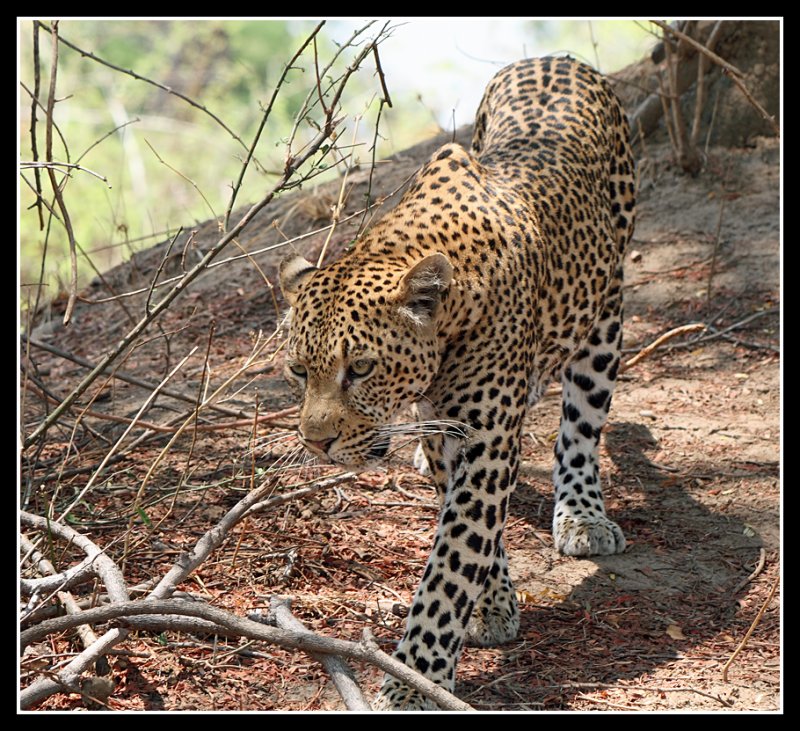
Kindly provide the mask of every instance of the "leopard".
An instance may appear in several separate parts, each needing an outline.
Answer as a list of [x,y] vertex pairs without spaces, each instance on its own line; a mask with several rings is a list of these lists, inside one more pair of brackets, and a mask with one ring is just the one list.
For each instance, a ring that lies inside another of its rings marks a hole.
[[[334,262],[318,268],[296,252],[280,263],[279,280],[289,310],[284,374],[300,400],[298,438],[309,452],[326,462],[354,469],[369,469],[393,454],[392,443],[419,441],[418,465],[431,476],[440,508],[432,548],[393,656],[451,693],[454,689],[457,663],[465,644],[500,645],[517,637],[521,617],[503,540],[510,498],[518,480],[524,417],[553,381],[561,380],[560,426],[555,444],[553,530],[554,548],[566,555],[581,557],[622,553],[627,543],[620,526],[606,515],[599,466],[599,444],[621,363],[624,253],[632,237],[635,215],[635,169],[627,117],[607,78],[590,66],[565,55],[523,59],[500,70],[488,84],[477,112],[470,150],[452,141],[438,148],[413,178],[400,201]],[[378,710],[426,710],[437,706],[412,687],[387,674],[372,706]]]

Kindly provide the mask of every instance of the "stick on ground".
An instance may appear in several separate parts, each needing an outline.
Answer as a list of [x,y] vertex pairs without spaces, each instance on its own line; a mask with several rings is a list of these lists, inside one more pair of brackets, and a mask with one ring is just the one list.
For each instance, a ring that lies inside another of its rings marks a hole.
[[[340,657],[333,655],[322,655],[315,653],[310,653],[312,657],[323,665],[333,681],[348,710],[355,711],[372,711],[371,707],[364,697],[349,667]],[[272,597],[270,604],[270,618],[274,620],[277,627],[301,633],[310,631],[291,613],[291,603],[287,597]]]

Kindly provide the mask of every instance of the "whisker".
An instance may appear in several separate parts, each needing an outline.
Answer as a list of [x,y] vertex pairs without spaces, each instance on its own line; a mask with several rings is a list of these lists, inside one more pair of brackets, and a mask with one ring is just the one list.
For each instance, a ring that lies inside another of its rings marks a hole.
[[280,431],[278,432],[274,432],[261,436],[259,436],[252,440],[255,447],[264,446],[289,439],[296,436],[296,431]]
[[408,435],[431,436],[438,434],[446,436],[461,438],[467,438],[472,427],[462,422],[451,420],[428,420],[426,421],[410,422],[386,425],[378,429],[379,433],[390,435]]

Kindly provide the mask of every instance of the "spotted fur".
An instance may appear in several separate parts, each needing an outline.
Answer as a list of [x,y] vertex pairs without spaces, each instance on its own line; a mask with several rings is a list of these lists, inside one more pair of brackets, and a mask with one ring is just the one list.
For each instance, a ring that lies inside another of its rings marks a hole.
[[[622,532],[605,514],[598,469],[598,442],[609,408],[620,361],[623,251],[632,234],[634,214],[634,170],[626,118],[607,82],[594,69],[566,57],[523,60],[500,71],[489,84],[477,115],[471,152],[453,143],[440,148],[424,166],[398,206],[338,261],[319,270],[298,256],[285,261],[281,270],[282,289],[293,309],[287,349],[287,375],[302,400],[299,435],[311,452],[338,464],[361,468],[387,455],[391,435],[422,436],[423,457],[417,460],[436,484],[441,509],[436,537],[395,657],[452,691],[457,661],[465,640],[490,645],[513,639],[519,628],[519,615],[502,540],[509,498],[516,482],[524,414],[554,377],[563,383],[562,421],[556,446],[554,536],[559,551],[580,556],[621,552],[626,544]],[[431,707],[418,693],[387,676],[376,702],[377,708],[414,709]],[[415,403],[421,421],[387,430],[396,413]]]

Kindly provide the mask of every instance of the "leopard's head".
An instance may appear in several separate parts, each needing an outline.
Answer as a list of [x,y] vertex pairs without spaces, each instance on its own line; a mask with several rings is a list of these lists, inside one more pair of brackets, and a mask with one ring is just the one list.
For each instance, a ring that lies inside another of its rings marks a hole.
[[445,255],[434,253],[412,264],[351,252],[338,262],[319,269],[300,256],[288,257],[280,267],[280,283],[285,298],[292,307],[286,351],[285,376],[301,402],[299,437],[307,449],[326,460],[349,467],[363,467],[385,456],[390,446],[390,429],[386,428],[400,410],[418,400],[431,383],[439,367],[441,357],[437,334],[442,308],[454,271]]

